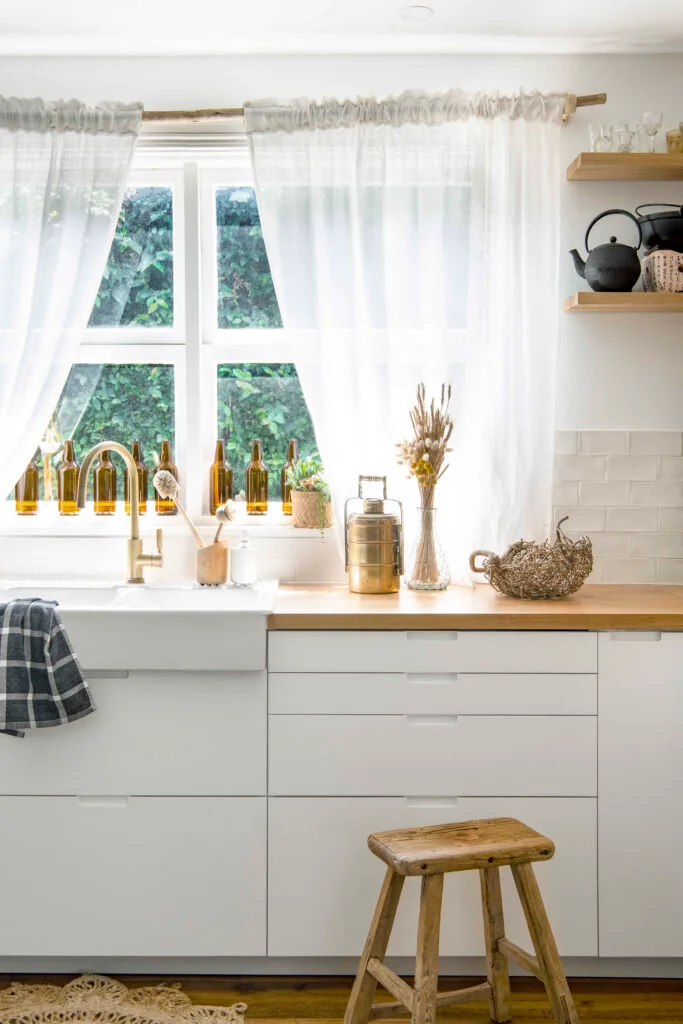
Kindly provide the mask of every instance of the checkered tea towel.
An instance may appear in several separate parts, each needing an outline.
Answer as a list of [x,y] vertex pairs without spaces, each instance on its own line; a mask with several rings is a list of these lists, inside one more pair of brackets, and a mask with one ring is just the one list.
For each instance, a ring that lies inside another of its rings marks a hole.
[[57,612],[56,603],[38,598],[15,599],[0,606],[0,733],[22,737],[25,729],[49,727],[74,721],[95,711],[95,704]]

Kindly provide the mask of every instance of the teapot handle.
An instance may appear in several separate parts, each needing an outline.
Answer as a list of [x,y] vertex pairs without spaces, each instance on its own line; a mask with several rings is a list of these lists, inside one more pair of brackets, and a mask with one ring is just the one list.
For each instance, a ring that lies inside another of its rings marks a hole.
[[683,215],[683,208],[680,204],[668,203],[661,202],[663,203],[650,203],[642,204],[636,207],[635,210],[636,215],[640,216],[640,210],[652,207],[666,207],[676,209]]
[[624,215],[631,219],[636,225],[638,229],[638,243],[635,247],[636,250],[640,248],[642,243],[642,231],[640,223],[636,216],[629,211],[624,209],[609,209],[596,216],[588,226],[585,237],[585,246],[587,253],[591,252],[588,242],[589,236],[592,229],[599,220],[609,215],[619,214]]

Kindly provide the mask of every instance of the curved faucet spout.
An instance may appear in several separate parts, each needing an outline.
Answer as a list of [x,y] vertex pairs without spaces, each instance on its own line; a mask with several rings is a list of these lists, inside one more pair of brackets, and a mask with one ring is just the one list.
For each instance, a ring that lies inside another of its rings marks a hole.
[[117,452],[124,460],[128,471],[130,503],[130,535],[127,543],[128,561],[128,583],[144,583],[142,572],[144,566],[162,567],[163,563],[162,546],[162,531],[157,529],[157,554],[145,554],[142,549],[142,544],[139,534],[139,479],[135,461],[130,451],[118,442],[103,441],[94,446],[86,455],[80,468],[78,481],[77,506],[82,509],[86,506],[87,483],[89,474],[95,459],[105,450]]

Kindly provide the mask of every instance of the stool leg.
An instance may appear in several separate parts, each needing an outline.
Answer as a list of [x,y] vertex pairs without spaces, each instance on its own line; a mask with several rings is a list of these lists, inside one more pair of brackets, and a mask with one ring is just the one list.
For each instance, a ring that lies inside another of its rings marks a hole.
[[544,976],[544,981],[556,1024],[579,1024],[579,1020],[569,988],[535,875],[531,864],[511,865],[512,872],[531,936],[539,965]]
[[370,958],[384,959],[405,878],[388,868],[386,872],[383,885],[373,917],[345,1013],[344,1024],[367,1024],[378,982],[366,971]]
[[492,990],[490,1000],[490,1018],[499,1024],[510,1021],[511,1017],[509,1005],[510,987],[507,958],[498,949],[498,940],[505,936],[503,907],[499,868],[482,868],[480,872],[481,889],[487,964],[487,977]]
[[421,898],[419,916],[412,1024],[434,1024],[436,1015],[436,999],[438,983],[438,963],[441,909],[444,877],[442,873],[422,877]]

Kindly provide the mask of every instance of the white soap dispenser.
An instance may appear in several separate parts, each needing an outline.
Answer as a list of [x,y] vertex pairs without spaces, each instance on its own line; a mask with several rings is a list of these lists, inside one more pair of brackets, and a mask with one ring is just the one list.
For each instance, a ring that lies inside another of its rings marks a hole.
[[230,551],[230,573],[232,583],[241,586],[252,586],[257,582],[256,559],[256,550],[249,543],[247,533],[243,532],[239,546]]

